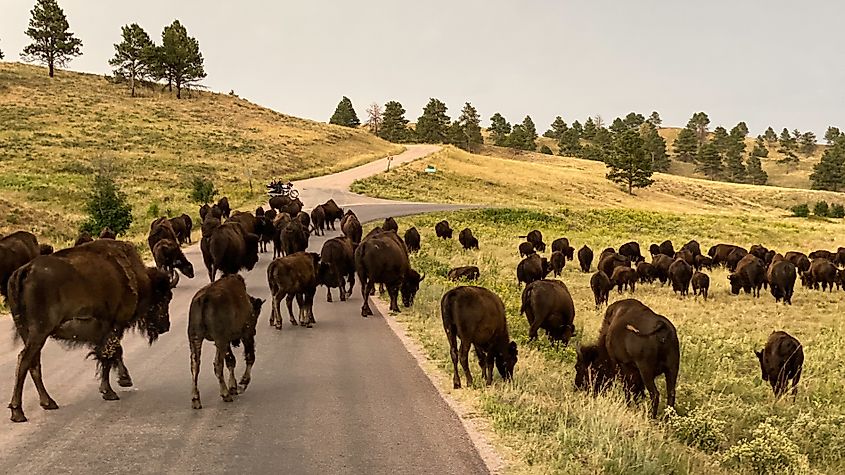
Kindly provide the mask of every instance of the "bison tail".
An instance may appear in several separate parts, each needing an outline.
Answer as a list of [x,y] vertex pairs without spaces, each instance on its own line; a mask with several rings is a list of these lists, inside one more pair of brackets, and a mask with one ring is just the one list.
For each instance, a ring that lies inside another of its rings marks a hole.
[[520,314],[522,315],[526,313],[529,306],[531,290],[527,286],[525,290],[522,294],[521,301]]
[[26,341],[28,335],[23,315],[25,311],[25,307],[23,299],[23,285],[24,281],[31,271],[31,265],[26,265],[16,270],[11,276],[8,283],[7,292],[7,302],[15,325],[15,339],[19,338]]

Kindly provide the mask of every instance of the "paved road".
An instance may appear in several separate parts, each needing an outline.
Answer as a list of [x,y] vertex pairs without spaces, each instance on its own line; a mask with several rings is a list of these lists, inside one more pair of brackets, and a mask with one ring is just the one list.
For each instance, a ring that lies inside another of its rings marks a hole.
[[[485,467],[457,417],[446,405],[379,314],[367,319],[360,318],[361,297],[357,290],[350,302],[325,303],[325,288],[319,288],[314,311],[318,323],[311,330],[290,326],[286,317],[282,332],[269,328],[269,303],[263,309],[257,336],[257,359],[250,388],[232,403],[221,402],[212,368],[213,346],[206,342],[199,383],[204,409],[191,410],[189,354],[186,333],[186,315],[192,295],[207,282],[197,245],[185,251],[197,270],[197,277],[191,280],[183,278],[171,304],[172,329],[150,348],[140,335],[129,335],[124,341],[127,364],[136,386],[125,390],[113,383],[122,400],[108,403],[99,396],[93,361],[85,360],[85,350],[66,350],[53,340],[46,344],[42,358],[45,383],[61,409],[43,412],[30,379],[26,381],[24,407],[30,422],[17,425],[0,418],[0,471],[7,473],[320,473],[438,473],[486,473]],[[446,209],[451,207],[413,203],[394,203],[358,196],[345,191],[351,180],[384,170],[385,161],[338,174],[297,183],[307,206],[334,197],[341,206],[351,205],[362,221]],[[0,320],[0,380],[5,398],[10,394],[19,345],[13,345],[11,319]],[[268,252],[246,277],[250,294],[269,299],[265,270],[272,256]],[[393,164],[423,156],[437,149],[420,145],[397,157]],[[311,249],[318,251],[326,238],[311,238]],[[238,375],[244,367],[238,348]]]

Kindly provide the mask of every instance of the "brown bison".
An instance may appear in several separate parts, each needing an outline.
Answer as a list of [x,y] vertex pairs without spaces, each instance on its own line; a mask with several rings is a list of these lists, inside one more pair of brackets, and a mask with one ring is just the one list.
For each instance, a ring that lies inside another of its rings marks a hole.
[[644,386],[648,390],[651,401],[651,416],[656,417],[659,405],[659,393],[654,379],[660,375],[665,375],[668,407],[674,407],[677,381],[680,363],[679,341],[675,327],[666,317],[657,314],[636,299],[626,299],[610,305],[606,311],[597,344],[578,348],[577,352],[575,386],[583,390],[601,390],[611,379],[618,378],[622,380],[628,392],[636,397],[642,396]]
[[816,259],[826,259],[832,261],[835,257],[834,253],[830,251],[826,250],[817,250],[809,253],[809,259],[813,260]]
[[82,231],[77,238],[74,243],[74,246],[79,246],[86,243],[91,242],[94,240],[88,232],[84,231]]
[[612,291],[613,285],[609,277],[603,272],[599,270],[591,276],[590,282],[590,286],[594,296],[596,308],[600,307],[602,303],[607,304],[610,291]]
[[688,294],[690,282],[693,274],[693,268],[685,260],[678,258],[669,266],[668,272],[668,276],[673,288],[673,292],[678,293],[682,296],[686,296]]
[[567,260],[572,261],[574,258],[574,247],[571,246],[568,238],[564,237],[556,239],[552,242],[552,252],[559,251],[563,253]]
[[644,260],[638,243],[634,241],[623,244],[619,249],[618,254],[622,255],[628,258],[632,263],[636,263]]
[[210,214],[211,207],[206,203],[199,207],[199,218],[200,216],[199,222],[201,223],[205,221],[207,216]]
[[361,242],[363,231],[362,226],[354,213],[350,209],[344,216],[341,222],[341,229],[343,234],[351,239],[356,246]]
[[322,205],[318,205],[312,210],[310,214],[312,226],[312,230],[315,235],[325,235],[325,212]]
[[228,197],[224,196],[218,200],[217,206],[222,213],[222,218],[228,219],[230,217],[231,209]]
[[786,260],[791,262],[795,265],[797,272],[802,273],[808,271],[810,268],[811,263],[809,258],[804,254],[800,252],[793,251],[789,251],[784,256]]
[[709,256],[701,255],[697,255],[695,258],[695,263],[694,267],[698,270],[705,269],[712,270],[713,264],[713,260]]
[[157,268],[146,268],[133,244],[112,240],[99,240],[81,246],[65,249],[48,256],[39,256],[16,271],[10,278],[8,301],[17,334],[25,345],[19,355],[13,393],[10,404],[12,422],[25,422],[26,418],[21,404],[24,380],[28,371],[38,391],[41,406],[46,409],[58,409],[57,404],[46,391],[42,379],[40,355],[48,337],[73,345],[88,345],[100,368],[100,391],[105,400],[119,400],[109,383],[111,367],[118,365],[121,385],[131,386],[131,380],[122,362],[121,340],[127,329],[136,328],[145,332],[150,344],[170,329],[169,306],[172,295],[169,276]]
[[435,224],[435,233],[438,238],[447,239],[452,239],[453,232],[447,220],[443,220]]
[[672,257],[666,255],[662,253],[654,257],[652,264],[654,266],[656,278],[661,282],[661,285],[665,285],[665,284],[669,279],[669,269],[674,260]]
[[270,324],[282,330],[281,301],[285,298],[291,324],[297,325],[297,320],[293,317],[292,306],[293,299],[296,298],[299,310],[299,325],[309,328],[316,322],[313,313],[313,302],[317,287],[321,282],[321,269],[320,256],[315,253],[298,252],[273,260],[268,267],[267,276],[272,298]]
[[219,225],[211,230],[209,237],[204,237],[201,242],[201,249],[205,265],[211,282],[215,281],[217,272],[221,272],[225,275],[234,274],[244,269],[250,272],[258,261],[258,244],[259,238],[254,234],[246,233],[240,223],[234,222],[228,222]]
[[529,342],[537,338],[539,329],[544,329],[550,342],[555,346],[559,341],[566,345],[575,333],[574,319],[575,315],[575,307],[569,291],[563,282],[551,280],[539,280],[527,285],[522,294],[520,313],[526,315],[529,325]]
[[711,247],[708,252],[708,256],[712,258],[713,265],[726,265],[730,254],[735,250],[740,250],[748,253],[741,247],[729,244],[718,244]]
[[[331,288],[339,288],[340,296],[340,301],[346,301],[347,295],[351,295],[355,281],[355,272],[354,249],[352,241],[347,237],[343,236],[333,238],[326,241],[323,245],[320,256],[321,265],[325,268],[325,276],[321,279],[327,288],[327,302],[332,302]],[[346,287],[347,280],[349,284],[348,290]]]
[[737,267],[742,259],[749,254],[742,248],[738,248],[731,251],[725,263],[728,270],[735,273]]
[[731,293],[737,295],[741,289],[746,293],[752,294],[755,297],[759,297],[766,275],[766,270],[761,260],[755,256],[747,253],[738,263],[734,272],[728,276],[731,287]]
[[[229,275],[207,285],[198,291],[193,298],[189,309],[188,334],[192,379],[192,409],[201,409],[202,405],[197,384],[200,368],[202,344],[206,340],[214,342],[216,350],[214,369],[219,383],[221,399],[226,402],[233,402],[233,396],[239,394],[238,383],[241,387],[240,392],[245,391],[251,380],[251,370],[255,361],[255,338],[257,322],[264,301],[247,294],[245,283],[241,275]],[[238,346],[243,342],[246,367],[239,384],[234,373],[236,362],[231,346]],[[223,369],[224,361],[229,373],[229,383],[225,382]]]
[[373,315],[369,305],[369,296],[374,290],[375,283],[384,284],[390,297],[390,311],[399,312],[398,299],[401,290],[403,302],[407,306],[411,305],[424,277],[420,275],[411,268],[407,250],[404,243],[395,232],[382,230],[369,234],[355,250],[355,262],[357,275],[361,284],[363,304],[362,309],[362,317]]
[[673,244],[671,240],[664,240],[659,246],[659,253],[665,255],[669,257],[673,257],[675,253]]
[[39,247],[39,254],[42,255],[48,255],[53,254],[54,250],[53,246],[48,244],[40,244]]
[[537,280],[545,279],[551,271],[551,266],[546,258],[542,258],[537,254],[532,254],[522,260],[517,267],[517,275],[518,281],[527,284]]
[[[335,221],[341,221],[341,229],[343,229],[343,220],[345,216],[343,210],[336,203],[333,199],[330,199],[322,205],[325,215],[325,220],[327,227],[329,227],[333,230],[335,230]],[[351,213],[351,209],[347,214]],[[353,217],[354,213],[352,213]]]
[[272,238],[274,251],[273,254],[273,258],[283,255],[282,233],[287,226],[292,220],[288,214],[284,213],[279,213],[273,221],[273,234]]
[[277,196],[270,198],[268,203],[271,208],[276,210],[280,213],[286,213],[292,218],[296,217],[302,210],[303,204],[299,198],[292,199],[286,196]]
[[805,286],[814,289],[818,289],[820,285],[823,290],[832,291],[838,276],[837,270],[831,261],[825,258],[817,258],[812,260],[810,269],[802,274],[802,282]]
[[518,236],[521,238],[525,238],[527,242],[531,243],[535,249],[539,252],[545,252],[546,245],[543,241],[543,237],[540,231],[535,229],[531,231],[525,236]]
[[523,242],[519,244],[518,249],[520,257],[525,257],[537,253],[533,245],[529,242]]
[[310,216],[308,213],[301,211],[295,216],[295,220],[300,221],[306,233],[310,235],[310,227],[311,223]]
[[259,238],[260,252],[267,252],[268,245],[273,241],[276,229],[273,224],[273,221],[266,212],[265,215],[256,217],[255,220],[255,233]]
[[393,231],[397,233],[398,233],[399,229],[398,224],[394,218],[392,217],[386,217],[383,224],[382,229],[386,231]]
[[708,275],[697,270],[693,275],[691,280],[693,292],[694,296],[702,295],[705,301],[707,300],[709,292],[710,279]]
[[802,344],[794,337],[783,331],[776,331],[771,333],[763,350],[755,352],[760,364],[763,380],[769,382],[776,397],[782,396],[787,390],[788,383],[791,379],[793,399],[797,394],[797,386],[800,380],[804,359]]
[[254,215],[256,218],[265,216],[266,212],[263,206],[258,206],[255,211]]
[[562,251],[554,251],[550,257],[550,263],[555,277],[559,277],[562,272],[566,262],[566,258]]
[[297,219],[293,219],[281,230],[281,248],[285,255],[289,255],[299,252],[303,252],[308,248],[309,234],[307,227],[303,226],[302,222]]
[[168,239],[164,239],[157,242],[153,248],[152,253],[156,267],[168,273],[171,277],[171,286],[175,287],[180,280],[178,271],[189,278],[194,278],[194,269],[192,263],[187,259],[179,245],[175,241]]
[[637,279],[637,271],[629,267],[621,266],[615,268],[611,277],[612,284],[616,286],[619,293],[623,293],[623,288],[631,292],[635,292],[635,286]]
[[615,267],[630,267],[631,262],[629,258],[620,254],[614,253],[604,253],[604,256],[599,260],[598,269],[605,273],[605,274],[612,277]]
[[694,267],[695,265],[695,256],[689,251],[685,249],[682,249],[675,254],[674,259],[682,259],[691,266]]
[[447,279],[454,281],[462,281],[460,280],[471,281],[478,280],[480,276],[480,269],[476,266],[463,266],[450,269],[447,275]]
[[479,249],[479,243],[477,238],[473,234],[470,228],[464,228],[459,234],[459,241],[462,246],[464,250]]
[[190,232],[189,232],[187,224],[185,221],[183,216],[177,216],[179,217],[170,218],[169,221],[174,232],[180,245],[188,242]]
[[643,261],[642,261],[637,264],[636,271],[638,280],[643,283],[653,283],[656,277],[656,270],[653,264]]
[[691,240],[683,245],[681,249],[690,252],[694,257],[702,255],[700,244],[695,240]]
[[579,265],[583,273],[587,273],[590,271],[593,259],[593,251],[586,244],[579,249],[578,254]]
[[[467,386],[472,386],[473,380],[468,361],[469,350],[474,346],[486,385],[492,384],[494,363],[504,381],[511,379],[518,359],[517,344],[509,336],[504,305],[498,296],[485,288],[470,286],[461,286],[446,292],[441,299],[441,314],[444,328],[450,347],[450,354],[454,369],[453,386],[456,390],[462,386],[458,370],[459,357],[466,379]],[[460,349],[457,345],[460,338]]]
[[834,264],[841,267],[845,266],[845,247],[838,247],[833,260]]
[[656,255],[660,254],[660,249],[658,244],[654,243],[649,246],[649,252],[651,255],[653,260]]
[[7,292],[7,285],[12,274],[19,268],[42,254],[41,249],[34,234],[24,231],[18,231],[0,239],[0,293],[4,298],[8,297]]
[[410,227],[404,234],[404,241],[408,251],[412,253],[417,252],[421,249],[421,239],[420,235],[418,231],[415,227]]
[[783,300],[785,304],[792,304],[791,300],[794,293],[794,288],[797,275],[797,271],[795,265],[791,262],[786,260],[778,254],[769,266],[767,273],[767,278],[772,296],[775,298],[776,302]]

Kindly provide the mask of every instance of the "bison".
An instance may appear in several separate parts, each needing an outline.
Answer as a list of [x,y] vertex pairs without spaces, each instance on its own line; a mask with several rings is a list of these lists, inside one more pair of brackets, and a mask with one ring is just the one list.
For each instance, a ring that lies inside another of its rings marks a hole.
[[755,256],[747,253],[737,264],[735,272],[728,276],[731,287],[731,293],[735,295],[739,294],[740,289],[756,297],[760,297],[760,291],[766,278],[766,270],[761,260]]
[[832,291],[838,275],[837,270],[831,261],[825,258],[814,258],[811,263],[810,269],[806,272],[802,274],[802,282],[807,287],[818,289],[820,285],[823,290]]
[[[355,272],[354,249],[352,241],[347,237],[343,236],[333,238],[326,241],[323,245],[320,255],[321,264],[325,269],[325,276],[321,279],[323,283],[327,288],[327,302],[332,302],[331,288],[338,287],[340,294],[340,300],[345,302],[347,295],[351,295],[355,281]],[[346,287],[347,280],[349,284],[348,290]]]
[[399,229],[398,224],[394,218],[392,217],[386,217],[383,224],[382,229],[386,231],[393,231],[397,233],[398,233]]
[[74,246],[79,246],[86,243],[94,241],[93,240],[93,239],[89,233],[85,231],[81,231],[74,243]]
[[224,196],[218,200],[217,206],[222,213],[222,218],[228,219],[230,216],[231,210],[228,197]]
[[303,252],[308,248],[309,234],[308,230],[299,219],[293,219],[281,230],[281,248],[285,255],[293,254],[297,252]]
[[652,264],[654,266],[656,278],[661,282],[661,285],[665,285],[665,284],[669,279],[669,269],[671,265],[674,261],[672,257],[661,253],[654,258]]
[[631,292],[635,292],[635,286],[637,279],[637,271],[632,268],[623,266],[615,267],[611,278],[612,284],[616,286],[619,293],[623,293],[623,288]]
[[791,300],[794,292],[794,287],[797,276],[797,271],[795,265],[791,262],[778,255],[774,259],[770,265],[767,272],[767,278],[772,296],[775,298],[776,302],[783,300],[785,304],[792,304]]
[[459,234],[459,241],[462,246],[464,250],[479,249],[479,245],[478,240],[473,234],[470,228],[464,228]]
[[699,243],[695,240],[691,240],[683,245],[681,249],[690,252],[694,257],[702,255]]
[[404,234],[404,241],[408,251],[412,253],[417,252],[421,249],[421,239],[420,235],[418,231],[415,227],[409,227]]
[[760,364],[763,380],[769,382],[776,397],[782,396],[787,390],[787,385],[791,379],[792,385],[792,394],[794,399],[797,394],[797,386],[800,380],[804,359],[802,344],[794,337],[783,331],[776,331],[771,333],[763,350],[755,352]]
[[676,258],[669,267],[668,272],[668,276],[673,288],[673,292],[678,293],[682,296],[686,296],[688,294],[690,282],[693,274],[693,268],[684,260],[680,258]]
[[[343,228],[342,221],[345,216],[343,210],[336,203],[333,199],[330,199],[322,205],[325,215],[325,220],[327,227],[329,227],[333,230],[335,230],[335,221],[341,221],[341,229]],[[347,214],[351,213],[351,209]],[[353,217],[354,213],[352,213]]]
[[712,270],[713,264],[713,260],[709,256],[701,255],[697,255],[695,258],[695,263],[694,267],[698,270],[705,269]]
[[185,221],[183,216],[179,216],[168,219],[180,245],[188,242],[189,236],[189,232],[187,224]]
[[607,304],[610,291],[614,287],[609,277],[603,272],[599,270],[591,276],[590,282],[590,286],[594,296],[596,308],[600,307],[602,303]]
[[101,231],[98,237],[100,239],[116,239],[116,233],[113,231],[108,227],[104,227]]
[[785,259],[791,262],[795,265],[796,269],[799,273],[803,273],[809,270],[811,263],[809,258],[804,253],[794,251],[790,251],[785,254]]
[[526,315],[529,325],[529,342],[537,338],[539,329],[544,329],[550,342],[555,346],[559,341],[566,345],[575,333],[574,319],[575,315],[575,307],[569,291],[563,282],[551,280],[538,280],[526,286],[522,294],[520,313]]
[[619,249],[618,254],[622,255],[628,258],[631,262],[636,263],[645,260],[641,254],[640,247],[638,243],[634,241],[623,244]]
[[534,281],[538,280],[545,279],[552,270],[547,258],[542,258],[537,254],[532,254],[522,260],[517,267],[517,276],[518,282],[529,284]]
[[447,275],[447,279],[454,281],[462,281],[460,280],[471,281],[478,280],[480,276],[480,269],[476,266],[463,266],[450,269]]
[[702,295],[703,299],[706,301],[708,297],[709,291],[710,279],[708,275],[697,270],[693,275],[691,280],[694,296]]
[[520,257],[525,257],[537,253],[533,245],[529,242],[523,242],[519,244],[518,249]]
[[303,202],[298,198],[292,199],[287,196],[275,196],[270,199],[268,204],[271,208],[275,209],[280,213],[287,213],[292,218],[296,217],[303,209]]
[[150,344],[170,329],[169,306],[172,295],[169,276],[158,268],[146,268],[132,243],[112,240],[100,240],[80,246],[65,249],[48,256],[39,256],[16,271],[10,278],[8,301],[17,335],[25,345],[19,355],[13,393],[10,404],[12,422],[27,421],[22,408],[22,394],[25,375],[29,372],[38,391],[41,406],[46,409],[58,409],[57,404],[46,391],[42,379],[40,355],[42,348],[49,337],[74,345],[89,345],[100,370],[100,391],[105,400],[118,400],[118,396],[110,386],[109,377],[112,366],[118,366],[121,386],[130,386],[132,382],[122,362],[121,338],[128,329],[135,328],[145,332]]
[[566,258],[562,251],[554,251],[550,257],[550,263],[555,277],[559,277],[561,274],[566,262]]
[[453,231],[450,227],[448,221],[443,220],[435,224],[435,233],[438,238],[447,239],[452,239]]
[[346,236],[350,238],[355,246],[359,245],[362,238],[363,230],[362,226],[354,212],[350,210],[344,215],[340,224],[342,233]]
[[7,289],[7,285],[12,274],[19,268],[43,253],[34,235],[25,231],[18,231],[0,239],[0,293],[4,298],[8,298]]
[[563,253],[566,259],[570,261],[574,259],[574,248],[570,244],[568,238],[564,237],[556,239],[552,242],[552,252],[559,251]]
[[325,235],[325,212],[322,205],[318,205],[311,211],[310,216],[311,217],[312,229],[315,235]]
[[420,284],[425,278],[411,269],[407,249],[402,241],[395,232],[381,230],[368,235],[355,250],[355,258],[356,272],[361,283],[362,295],[362,318],[373,314],[370,308],[368,298],[374,290],[375,283],[385,284],[390,298],[390,311],[399,312],[398,297],[401,290],[403,303],[411,304]]
[[669,257],[673,257],[675,255],[675,251],[671,240],[664,240],[659,246],[659,253],[665,255]]
[[593,258],[593,251],[586,244],[579,249],[578,254],[579,265],[583,273],[587,273],[590,271]]
[[[444,328],[450,347],[450,354],[454,369],[453,386],[456,390],[462,386],[458,370],[458,362],[459,358],[466,377],[467,386],[472,386],[473,380],[469,367],[468,357],[471,346],[475,347],[477,357],[482,370],[482,375],[487,385],[492,384],[494,363],[504,381],[511,379],[518,359],[517,344],[509,336],[504,305],[498,296],[485,288],[472,286],[461,286],[446,292],[441,299],[441,314]],[[460,349],[457,345],[460,338]]]
[[210,232],[209,237],[204,237],[201,242],[201,250],[211,283],[216,280],[216,272],[221,271],[224,275],[236,273],[243,269],[249,271],[253,269],[258,260],[258,244],[259,238],[254,234],[246,233],[240,223],[234,222],[228,222],[214,227]]
[[534,229],[524,236],[520,236],[520,238],[525,238],[527,243],[528,242],[533,245],[534,249],[540,252],[545,252],[546,245],[543,241],[542,233],[538,230]]
[[642,261],[637,264],[636,271],[638,280],[643,283],[653,283],[656,277],[656,270],[653,264]]
[[[192,377],[192,409],[201,409],[202,405],[197,384],[200,368],[202,344],[206,340],[215,342],[216,354],[213,367],[219,383],[221,399],[226,402],[233,402],[233,396],[239,393],[238,384],[244,392],[251,381],[251,370],[255,361],[255,338],[257,321],[264,301],[248,295],[243,278],[239,275],[229,275],[207,285],[198,291],[191,301],[188,324],[188,336]],[[239,384],[234,373],[236,361],[231,346],[238,346],[243,342],[246,367]],[[223,370],[224,360],[229,373],[229,383],[225,382]]]
[[319,255],[315,253],[297,252],[273,260],[267,268],[267,276],[272,298],[270,324],[282,330],[281,301],[285,298],[291,324],[297,325],[297,320],[293,317],[292,306],[293,299],[296,298],[299,310],[299,325],[309,328],[316,322],[313,313],[313,299],[320,281],[321,267]]
[[600,260],[598,266],[598,270],[600,270],[609,276],[612,276],[615,268],[618,267],[630,267],[630,260],[628,257],[615,253],[604,253],[604,255]]

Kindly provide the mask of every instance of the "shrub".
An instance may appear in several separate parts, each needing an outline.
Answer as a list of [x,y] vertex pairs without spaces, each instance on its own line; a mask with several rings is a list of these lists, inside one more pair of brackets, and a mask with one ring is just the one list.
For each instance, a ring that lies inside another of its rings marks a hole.
[[806,455],[802,454],[795,443],[782,431],[768,422],[762,422],[752,432],[752,437],[741,441],[726,451],[722,457],[722,463],[729,467],[740,467],[749,469],[754,473],[764,474],[775,473],[809,473],[809,463]]
[[727,439],[724,433],[725,422],[716,418],[697,407],[688,416],[680,416],[670,406],[666,411],[666,424],[678,439],[687,444],[709,453],[716,452]]
[[834,218],[845,218],[845,207],[840,204],[832,204],[829,213],[829,217]]
[[215,189],[213,183],[209,180],[202,177],[195,176],[192,180],[192,189],[189,198],[194,202],[200,204],[207,204],[214,200],[214,197],[218,194],[218,190]]
[[826,201],[820,201],[815,204],[813,211],[813,215],[821,217],[828,217],[830,212],[829,206]]
[[808,217],[810,212],[807,204],[800,204],[794,206],[790,209],[794,217]]
[[154,202],[149,205],[146,215],[148,218],[152,218],[155,219],[161,216],[160,208],[158,204]]
[[540,149],[540,153],[544,154],[551,155],[553,154],[552,150],[546,145],[543,145]]
[[132,211],[125,194],[121,192],[112,178],[105,174],[98,173],[95,177],[92,189],[84,206],[88,217],[82,224],[80,229],[94,236],[98,235],[104,227],[108,227],[118,235],[126,232],[132,222]]

